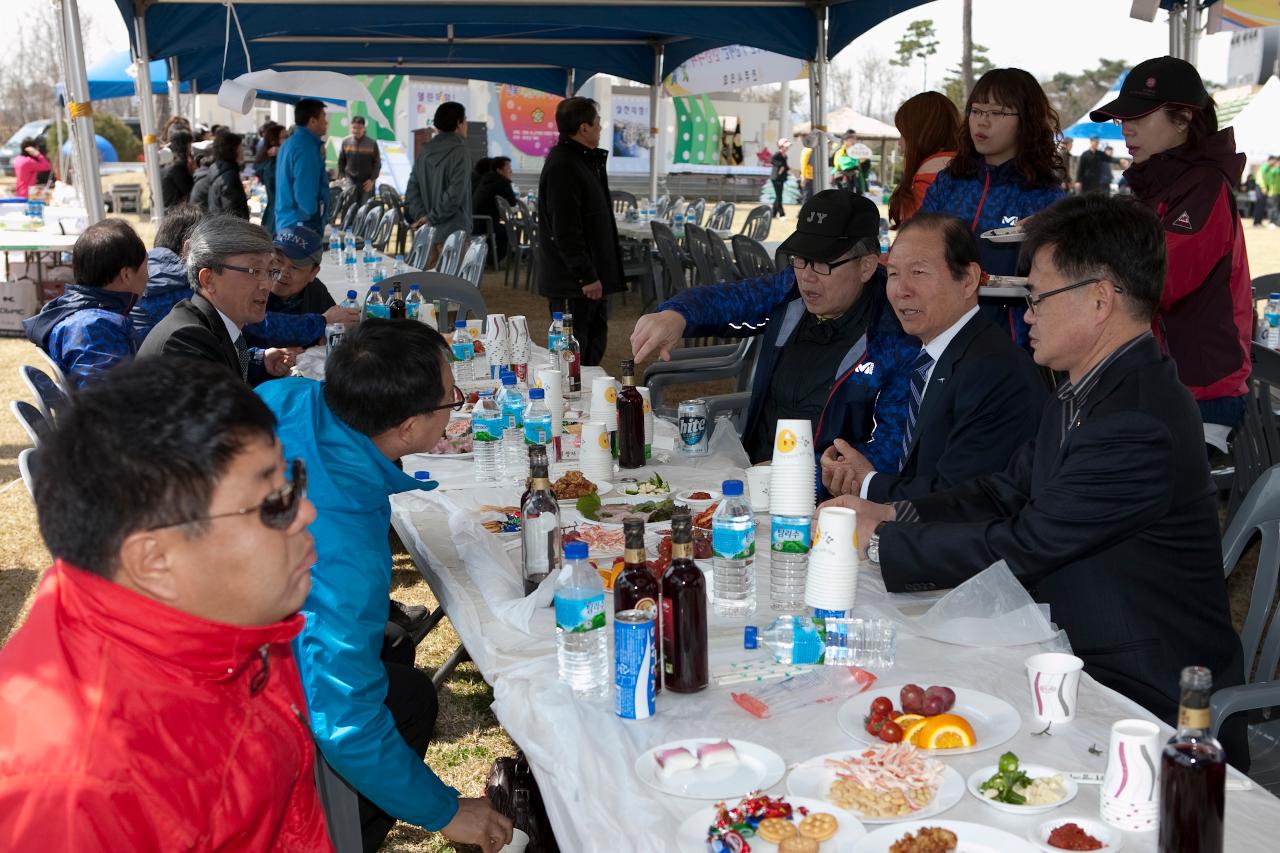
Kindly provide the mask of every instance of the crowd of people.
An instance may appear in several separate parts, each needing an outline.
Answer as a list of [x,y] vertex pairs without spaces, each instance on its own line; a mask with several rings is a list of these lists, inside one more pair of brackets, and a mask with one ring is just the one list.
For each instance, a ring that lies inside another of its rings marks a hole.
[[[433,448],[463,397],[451,379],[450,349],[437,330],[410,320],[363,320],[335,303],[318,276],[330,183],[323,162],[324,103],[301,100],[292,130],[265,128],[254,158],[259,174],[274,174],[270,229],[251,223],[236,191],[244,144],[234,133],[213,133],[207,172],[193,170],[194,134],[175,126],[164,190],[176,194],[150,251],[127,223],[113,218],[88,227],[72,249],[75,284],[26,323],[27,336],[61,366],[76,392],[36,457],[35,497],[42,535],[54,558],[26,622],[0,652],[0,730],[18,733],[0,753],[0,834],[17,846],[46,844],[52,832],[88,849],[190,847],[319,850],[331,848],[314,782],[316,754],[359,793],[364,849],[376,850],[399,819],[493,853],[512,838],[511,822],[482,799],[463,798],[423,763],[439,707],[430,679],[413,665],[412,615],[390,602],[389,496],[436,486],[404,475],[398,460]],[[774,275],[684,289],[637,322],[630,341],[635,359],[667,358],[685,337],[761,335],[742,441],[753,464],[767,462],[779,419],[811,420],[824,500],[858,510],[859,536],[892,592],[953,587],[1001,559],[1053,616],[1094,678],[1172,721],[1181,666],[1208,665],[1219,688],[1243,682],[1242,651],[1228,612],[1207,446],[1227,437],[1243,413],[1254,311],[1235,192],[1244,163],[1193,66],[1165,56],[1140,65],[1094,118],[1119,121],[1134,161],[1125,173],[1132,198],[1095,191],[1090,167],[1069,180],[1057,116],[1032,75],[998,68],[978,80],[962,112],[936,92],[911,97],[898,113],[907,168],[888,205],[897,239],[882,253],[880,209],[857,189],[866,172],[847,139],[831,165],[846,175],[841,187],[807,195],[782,250],[790,262]],[[608,340],[607,296],[625,288],[596,102],[575,96],[557,105],[558,138],[538,179],[536,281],[551,311],[571,310],[586,365],[600,363]],[[514,202],[509,159],[470,166],[465,107],[447,102],[434,115],[435,136],[418,154],[405,201],[415,225],[471,232],[473,213],[496,214],[499,197]],[[371,193],[381,165],[362,125],[353,124],[339,168],[352,193]],[[331,321],[350,324],[320,383],[286,374]],[[1026,275],[1026,299],[987,300],[980,292],[989,275]],[[1221,730],[1231,762],[1248,767],[1242,718]],[[1020,227],[1022,245],[979,240],[983,230]]]

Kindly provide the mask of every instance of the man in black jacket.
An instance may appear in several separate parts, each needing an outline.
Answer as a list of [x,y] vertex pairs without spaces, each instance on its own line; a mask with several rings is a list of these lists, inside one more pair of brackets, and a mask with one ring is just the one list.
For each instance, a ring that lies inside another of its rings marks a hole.
[[771,168],[770,179],[774,192],[774,198],[772,212],[776,218],[785,218],[785,211],[783,207],[783,195],[786,182],[789,172],[789,165],[787,159],[787,155],[791,145],[791,140],[787,138],[781,138],[778,142],[778,150],[771,156]]
[[345,183],[354,188],[356,195],[356,205],[361,204],[372,196],[381,168],[380,151],[376,142],[366,135],[366,120],[361,116],[356,116],[350,119],[351,136],[344,140],[341,146],[338,161],[338,171]]
[[[1151,318],[1159,304],[1165,276],[1164,233],[1152,213],[1128,201],[1088,194],[1067,198],[1038,214],[1026,227],[1025,256],[1031,259],[1027,319],[1036,362],[1067,375],[1045,408],[1037,436],[1016,452],[1005,470],[922,498],[882,506],[846,496],[832,502],[857,509],[860,544],[878,531],[880,568],[889,591],[924,590],[955,586],[1002,558],[1067,635],[1090,675],[1171,722],[1178,706],[1180,667],[1197,663],[1212,669],[1215,690],[1243,681],[1242,650],[1231,624],[1222,567],[1216,503],[1203,448],[1203,433],[1197,407],[1151,333]],[[1233,763],[1248,763],[1240,716],[1222,728],[1222,740]]]
[[1048,388],[1026,352],[978,311],[978,288],[982,273],[977,243],[966,222],[941,214],[916,214],[900,231],[887,260],[887,296],[904,331],[922,342],[910,373],[912,395],[907,406],[902,458],[894,457],[892,470],[877,471],[857,450],[840,438],[824,452],[821,462],[823,483],[833,495],[854,494],[879,502],[917,498],[1003,469],[1014,452],[1035,435]]
[[1090,141],[1090,148],[1079,157],[1076,180],[1077,193],[1099,192],[1106,194],[1110,192],[1112,158],[1105,152],[1099,149],[1100,141],[1098,136],[1091,136]]
[[[498,257],[505,257],[509,245],[506,230],[502,225],[496,198],[502,198],[513,208],[517,201],[512,184],[512,166],[510,157],[500,156],[488,161],[487,167],[475,183],[472,196],[472,204],[473,216],[489,216],[495,233]],[[481,234],[485,231],[478,223],[472,233]]]
[[588,98],[575,97],[562,100],[555,111],[560,140],[548,153],[539,181],[538,214],[539,241],[535,256],[538,290],[549,299],[549,310],[573,313],[584,366],[600,365],[607,344],[608,324],[606,295],[624,290],[622,262],[606,173],[607,151],[598,147],[601,131],[598,103]]

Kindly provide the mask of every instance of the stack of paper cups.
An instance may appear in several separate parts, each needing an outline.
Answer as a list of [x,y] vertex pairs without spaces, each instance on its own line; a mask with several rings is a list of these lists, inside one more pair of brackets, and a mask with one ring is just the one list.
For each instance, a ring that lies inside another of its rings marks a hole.
[[814,512],[816,501],[816,460],[813,452],[812,423],[806,419],[782,419],[777,422],[769,488],[769,513],[780,516],[807,516]]
[[1107,764],[1100,794],[1100,815],[1106,823],[1123,830],[1133,832],[1153,831],[1157,828],[1159,816],[1158,766],[1161,760],[1161,739],[1159,729],[1155,723],[1137,719],[1119,720],[1112,725]]
[[604,423],[608,432],[615,432],[617,428],[617,399],[619,384],[615,378],[604,376],[593,379],[590,412],[590,420]]
[[595,483],[610,482],[613,472],[613,461],[610,447],[609,432],[605,424],[597,420],[583,422],[581,445],[579,453],[578,468],[586,478]]
[[644,386],[638,386],[637,390],[643,398],[645,458],[647,460],[652,458],[652,450],[654,430],[654,419],[649,388]]
[[499,313],[490,313],[487,317],[485,323],[484,339],[489,363],[489,379],[497,380],[504,365],[510,362],[508,353],[509,333],[506,315]]
[[850,611],[855,604],[858,558],[856,539],[856,512],[840,506],[821,509],[813,534],[813,542],[809,555],[809,569],[806,581],[804,603],[817,610],[832,611]]
[[513,315],[509,321],[511,345],[511,369],[516,374],[518,381],[528,383],[528,366],[531,342],[527,318],[523,315]]
[[552,440],[548,449],[552,462],[558,461],[561,457],[560,448],[560,438],[563,427],[564,414],[563,379],[561,371],[548,368],[542,368],[537,371],[536,380],[537,386],[542,388],[545,393],[545,402],[551,413],[552,433]]

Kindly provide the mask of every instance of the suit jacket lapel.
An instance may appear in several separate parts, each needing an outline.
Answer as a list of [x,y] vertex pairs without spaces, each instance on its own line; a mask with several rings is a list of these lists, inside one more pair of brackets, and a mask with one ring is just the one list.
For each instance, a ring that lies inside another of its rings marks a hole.
[[915,449],[931,418],[936,418],[944,407],[943,398],[947,389],[945,384],[952,376],[955,366],[961,359],[974,339],[982,330],[988,322],[979,312],[971,318],[960,330],[952,340],[935,365],[930,377],[917,419],[916,427],[907,454],[909,460]]
[[192,296],[192,304],[198,308],[206,323],[219,342],[223,357],[236,374],[240,376],[240,363],[238,353],[219,312],[213,304],[202,295],[198,293]]

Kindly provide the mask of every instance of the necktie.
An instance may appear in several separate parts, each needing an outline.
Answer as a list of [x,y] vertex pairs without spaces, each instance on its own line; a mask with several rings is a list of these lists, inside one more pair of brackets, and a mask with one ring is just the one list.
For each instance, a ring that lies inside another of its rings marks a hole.
[[237,337],[234,343],[238,358],[240,371],[243,381],[248,381],[248,370],[250,361],[250,357],[247,345],[243,335]]
[[899,468],[900,472],[905,466],[913,439],[922,399],[927,381],[927,374],[935,361],[923,347],[915,360],[910,380],[910,388],[911,392],[909,402],[907,428],[904,436],[902,457]]

